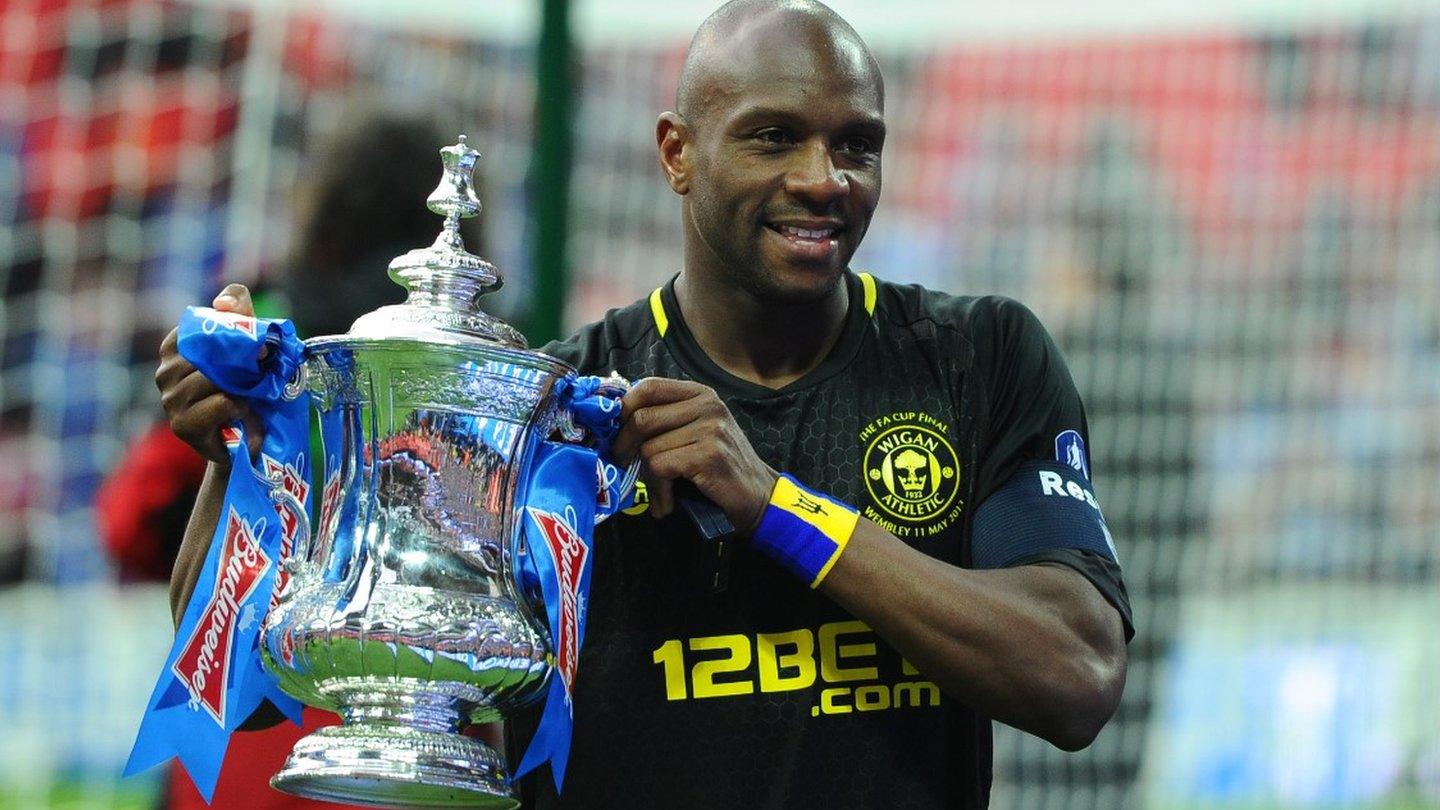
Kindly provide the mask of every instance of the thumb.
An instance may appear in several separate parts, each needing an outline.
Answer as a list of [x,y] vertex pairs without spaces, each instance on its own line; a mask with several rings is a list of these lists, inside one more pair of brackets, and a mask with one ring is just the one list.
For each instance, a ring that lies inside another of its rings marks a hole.
[[215,309],[253,317],[254,311],[249,290],[246,286],[236,283],[228,284],[217,296],[211,304]]

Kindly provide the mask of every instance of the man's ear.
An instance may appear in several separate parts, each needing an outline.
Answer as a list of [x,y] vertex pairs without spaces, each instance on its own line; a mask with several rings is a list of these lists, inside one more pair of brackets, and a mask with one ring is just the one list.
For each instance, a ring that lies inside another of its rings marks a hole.
[[691,166],[691,130],[682,116],[672,111],[666,111],[659,116],[656,126],[656,138],[660,161],[668,182],[673,191],[681,195],[687,194],[690,188]]

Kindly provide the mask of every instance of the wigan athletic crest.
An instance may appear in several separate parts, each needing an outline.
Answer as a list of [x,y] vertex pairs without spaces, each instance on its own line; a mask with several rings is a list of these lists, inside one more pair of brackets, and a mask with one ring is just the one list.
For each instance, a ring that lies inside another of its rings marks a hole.
[[958,458],[948,439],[948,425],[923,412],[897,412],[873,421],[861,431],[860,437],[865,447],[863,461],[865,482],[871,501],[863,510],[866,517],[899,537],[924,537],[941,533],[958,517],[963,503],[957,497],[961,476]]

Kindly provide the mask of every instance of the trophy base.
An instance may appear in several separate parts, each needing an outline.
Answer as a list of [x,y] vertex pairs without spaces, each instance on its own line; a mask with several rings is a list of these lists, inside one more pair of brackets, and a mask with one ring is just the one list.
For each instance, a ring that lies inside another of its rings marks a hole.
[[271,780],[272,788],[305,798],[381,807],[462,807],[512,810],[520,805],[508,782],[503,759],[485,743],[459,735],[377,723],[358,723],[322,728],[298,741],[284,767]]

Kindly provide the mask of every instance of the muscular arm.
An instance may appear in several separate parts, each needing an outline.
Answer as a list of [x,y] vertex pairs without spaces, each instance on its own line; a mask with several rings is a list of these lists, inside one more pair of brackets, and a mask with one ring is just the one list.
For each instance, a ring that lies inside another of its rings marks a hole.
[[[862,517],[845,550],[820,586],[824,593],[867,624],[953,698],[990,717],[1039,736],[1064,749],[1077,750],[1088,745],[1116,709],[1124,681],[1126,658],[1120,615],[1080,573],[1047,563],[992,570],[965,570],[924,555]],[[639,454],[651,499],[651,514],[661,518],[673,510],[672,481],[686,478],[723,510],[738,529],[748,534],[758,525],[777,476],[755,453],[714,391],[695,383],[650,378],[625,397],[625,424],[613,447],[619,459]]]
[[1127,658],[1120,615],[1081,574],[1060,565],[1044,564],[993,570],[965,570],[924,555],[862,517],[845,550],[820,586],[822,591],[868,625],[951,696],[990,717],[1036,735],[1067,751],[1087,747],[1116,709],[1123,688]]

